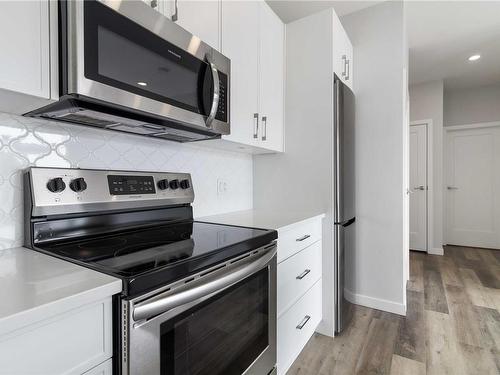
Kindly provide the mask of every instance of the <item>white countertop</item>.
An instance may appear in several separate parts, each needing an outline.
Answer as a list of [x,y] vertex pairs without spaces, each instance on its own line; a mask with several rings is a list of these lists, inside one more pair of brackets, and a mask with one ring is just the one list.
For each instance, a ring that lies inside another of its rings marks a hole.
[[280,231],[286,230],[299,223],[307,221],[320,219],[325,217],[325,213],[314,213],[310,212],[289,210],[285,211],[275,210],[277,211],[250,210],[246,210],[198,218],[195,220],[222,224],[243,226],[266,229],[274,229]]
[[0,251],[0,335],[50,317],[60,313],[110,296],[121,292],[122,288],[121,280],[105,274],[98,272],[22,247]]

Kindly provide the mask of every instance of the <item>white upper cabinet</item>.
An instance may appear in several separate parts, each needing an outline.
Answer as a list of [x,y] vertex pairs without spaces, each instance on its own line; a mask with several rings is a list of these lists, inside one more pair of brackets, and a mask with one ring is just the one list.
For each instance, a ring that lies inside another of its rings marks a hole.
[[165,10],[163,13],[192,34],[195,35],[215,49],[220,50],[220,12],[221,2],[209,0],[203,1],[181,0],[169,0],[165,6]]
[[223,139],[248,145],[256,145],[259,140],[259,107],[258,103],[259,85],[259,2],[253,1],[223,1],[222,6],[222,53],[231,59],[230,111],[231,133]]
[[333,17],[333,54],[334,70],[338,77],[349,87],[353,90],[353,48],[348,36],[339,19],[334,12]]
[[243,148],[256,153],[279,152],[283,151],[284,97],[284,24],[264,1],[222,1],[222,53],[231,59],[231,106],[230,110],[231,122],[231,134],[223,137],[224,141],[236,142],[237,149]]
[[49,37],[49,0],[41,0],[37,1],[0,1],[0,88],[48,99],[50,95],[50,60]]
[[279,151],[283,151],[284,106],[284,24],[264,1],[260,5],[260,45],[259,64],[260,68],[259,91],[259,103],[260,123],[259,146],[270,150]]

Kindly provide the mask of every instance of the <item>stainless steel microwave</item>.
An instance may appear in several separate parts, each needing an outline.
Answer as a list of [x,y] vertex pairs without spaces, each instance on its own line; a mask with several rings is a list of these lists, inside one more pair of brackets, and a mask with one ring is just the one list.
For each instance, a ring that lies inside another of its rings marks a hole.
[[25,115],[46,118],[184,142],[214,138],[230,133],[230,60],[213,48],[140,0],[131,1],[109,0],[87,0],[83,1],[59,1],[59,101]]

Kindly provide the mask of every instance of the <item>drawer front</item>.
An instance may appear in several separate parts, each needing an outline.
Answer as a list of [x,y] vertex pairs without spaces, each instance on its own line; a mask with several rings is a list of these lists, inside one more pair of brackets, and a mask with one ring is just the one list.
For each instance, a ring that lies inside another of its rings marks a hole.
[[1,366],[0,373],[11,374],[54,375],[63,374],[81,374],[112,357],[112,299],[111,297],[93,304],[84,306],[12,332],[0,338],[0,360]]
[[285,374],[286,372],[300,353],[322,319],[322,301],[321,296],[322,288],[320,279],[314,285],[303,297],[284,314],[278,320],[278,346],[277,350],[278,370],[278,374]]
[[301,224],[283,232],[279,232],[278,245],[278,252],[277,259],[278,263],[286,259],[301,250],[321,239],[322,229],[322,220],[318,219]]
[[321,277],[322,269],[322,241],[318,241],[290,257],[279,264],[277,270],[277,283],[278,293],[277,297],[278,303],[278,317],[282,314],[291,306]]

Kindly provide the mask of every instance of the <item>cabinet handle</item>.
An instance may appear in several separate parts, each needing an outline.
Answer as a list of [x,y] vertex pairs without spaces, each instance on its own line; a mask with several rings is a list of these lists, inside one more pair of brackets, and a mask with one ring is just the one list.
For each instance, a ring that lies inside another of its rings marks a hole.
[[346,81],[349,80],[350,76],[350,60],[346,60],[346,78],[345,76]]
[[262,141],[266,141],[267,137],[267,116],[263,116],[262,119],[262,128],[263,130]]
[[301,274],[296,277],[296,279],[301,280],[308,274],[312,271],[309,269],[305,269],[307,270],[304,270]]
[[258,113],[254,113],[254,131],[253,138],[257,139],[258,137],[259,118],[259,114]]
[[307,315],[303,318],[303,320],[296,326],[296,330],[297,329],[301,330],[307,323],[310,319],[311,317]]
[[175,22],[178,20],[178,0],[175,0],[174,3],[174,12],[171,17],[171,19],[174,23]]
[[158,5],[158,4],[157,0],[151,0],[150,4],[151,8],[156,9]]
[[342,77],[345,77],[346,76],[347,62],[347,57],[346,55],[342,55],[343,67]]
[[311,236],[307,234],[308,235],[305,235],[302,237],[296,239],[297,242],[300,242],[305,240],[309,238]]

